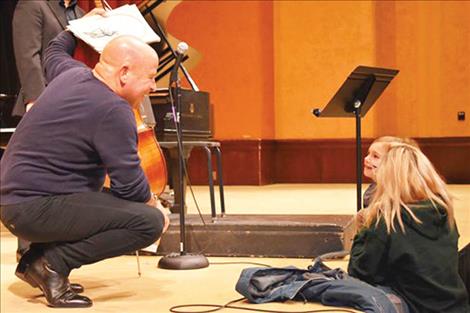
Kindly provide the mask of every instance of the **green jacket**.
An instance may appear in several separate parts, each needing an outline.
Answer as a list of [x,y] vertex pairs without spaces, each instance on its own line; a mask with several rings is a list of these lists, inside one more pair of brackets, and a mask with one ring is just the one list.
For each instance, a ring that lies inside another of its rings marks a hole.
[[450,229],[445,211],[441,209],[435,209],[430,201],[424,201],[409,207],[422,222],[421,224],[414,222],[409,214],[404,209],[402,215],[405,228],[405,232],[401,231],[399,225],[395,222],[396,231],[388,234],[384,220],[380,220],[378,225],[373,224],[370,228],[364,228],[355,236],[350,255],[348,270],[349,274],[370,284],[389,286],[405,299],[413,313],[469,313],[470,309],[468,305],[466,289],[458,273],[458,232],[456,228]]

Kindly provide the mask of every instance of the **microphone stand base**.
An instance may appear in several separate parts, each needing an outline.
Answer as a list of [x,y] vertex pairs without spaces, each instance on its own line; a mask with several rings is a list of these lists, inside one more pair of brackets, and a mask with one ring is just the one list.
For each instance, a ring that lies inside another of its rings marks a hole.
[[186,254],[172,253],[165,256],[160,259],[158,263],[158,267],[164,269],[184,270],[189,269],[196,269],[208,267],[209,265],[208,259],[202,254]]

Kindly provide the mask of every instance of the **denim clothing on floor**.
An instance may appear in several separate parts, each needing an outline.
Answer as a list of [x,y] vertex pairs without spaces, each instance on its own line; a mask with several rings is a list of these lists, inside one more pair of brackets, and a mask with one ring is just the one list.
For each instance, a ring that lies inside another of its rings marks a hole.
[[263,303],[276,301],[297,300],[320,302],[325,305],[352,307],[368,313],[408,313],[408,309],[404,301],[399,305],[392,303],[386,290],[375,287],[352,277],[340,269],[327,270],[326,267],[314,265],[307,270],[299,269],[291,266],[284,268],[249,268],[243,270],[236,285],[236,290],[253,303]]

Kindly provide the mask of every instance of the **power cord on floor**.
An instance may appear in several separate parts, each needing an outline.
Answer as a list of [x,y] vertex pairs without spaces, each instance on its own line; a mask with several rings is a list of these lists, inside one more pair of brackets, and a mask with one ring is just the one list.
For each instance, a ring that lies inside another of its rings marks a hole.
[[[179,305],[171,307],[169,310],[174,313],[206,313],[219,311],[225,309],[233,309],[250,311],[255,312],[278,313],[310,313],[333,312],[338,312],[355,313],[354,311],[346,309],[319,309],[303,311],[288,311],[276,310],[260,309],[237,306],[231,305],[246,299],[244,298],[240,298],[230,301],[224,305],[212,304],[195,304]],[[185,308],[194,308],[199,307],[213,308],[213,309],[198,311],[192,310],[188,311],[178,310]]]

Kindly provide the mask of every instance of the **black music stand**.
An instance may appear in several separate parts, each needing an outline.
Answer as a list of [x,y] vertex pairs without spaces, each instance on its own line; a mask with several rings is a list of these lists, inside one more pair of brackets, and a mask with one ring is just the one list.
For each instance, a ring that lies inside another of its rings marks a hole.
[[355,117],[356,121],[356,164],[357,186],[357,212],[362,208],[362,153],[361,132],[361,117],[364,117],[369,110],[388,85],[393,78],[398,74],[399,70],[380,68],[362,66],[358,66],[349,76],[323,110],[313,108],[312,113],[318,117]]

